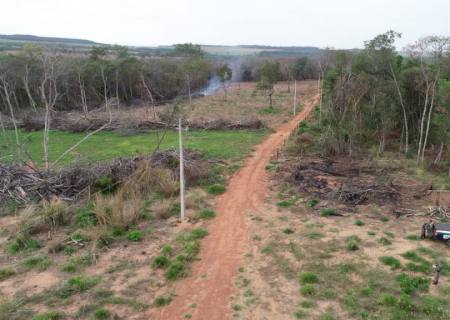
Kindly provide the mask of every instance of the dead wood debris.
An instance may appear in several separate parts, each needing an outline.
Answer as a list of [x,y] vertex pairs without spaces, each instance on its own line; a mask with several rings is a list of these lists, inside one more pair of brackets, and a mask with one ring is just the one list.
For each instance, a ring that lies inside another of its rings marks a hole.
[[[27,203],[31,201],[48,200],[53,197],[57,197],[67,201],[73,201],[78,199],[89,191],[99,178],[103,176],[110,176],[114,184],[120,184],[126,181],[137,168],[140,162],[149,158],[152,166],[165,168],[171,170],[174,176],[178,175],[178,165],[179,161],[177,152],[174,150],[169,150],[155,153],[151,156],[143,156],[131,158],[120,158],[106,164],[100,164],[93,166],[77,166],[59,171],[36,171],[26,167],[22,167],[11,165],[0,164],[0,203],[11,201],[23,204]],[[202,159],[200,154],[194,151],[186,150],[185,154],[186,160],[186,166],[185,170],[187,183],[194,184],[208,178],[209,171],[207,162]]]
[[450,218],[450,208],[446,206],[429,206],[427,210],[428,211],[414,210],[416,209],[400,208],[396,209],[394,212],[397,218],[401,216],[408,217],[414,216],[419,217],[424,217],[442,220],[449,220]]

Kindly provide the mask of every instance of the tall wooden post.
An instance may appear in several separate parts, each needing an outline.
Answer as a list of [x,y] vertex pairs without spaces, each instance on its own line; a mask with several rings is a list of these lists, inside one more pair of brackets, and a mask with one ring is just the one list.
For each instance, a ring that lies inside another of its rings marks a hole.
[[179,155],[180,159],[179,163],[180,169],[180,217],[182,221],[185,219],[185,189],[184,168],[183,148],[182,137],[182,127],[181,118],[179,118]]

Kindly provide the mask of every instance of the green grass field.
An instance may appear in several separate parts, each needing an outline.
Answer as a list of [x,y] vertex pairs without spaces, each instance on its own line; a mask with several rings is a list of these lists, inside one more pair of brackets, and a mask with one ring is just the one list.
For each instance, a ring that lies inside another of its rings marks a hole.
[[[83,162],[106,161],[118,157],[128,157],[153,152],[156,146],[157,140],[155,132],[124,136],[114,132],[105,131],[92,136],[83,143],[76,149],[60,161],[59,165],[68,165],[75,161]],[[268,130],[248,131],[193,131],[184,133],[184,147],[202,152],[209,158],[222,159],[241,159],[250,153],[253,146],[259,143],[269,132]],[[50,149],[49,154],[51,162],[55,160],[65,151],[86,135],[82,133],[70,133],[59,131],[51,131],[50,136]],[[43,136],[42,131],[34,132],[28,132],[20,131],[21,140],[29,154],[38,165],[43,165]],[[0,134],[0,161],[9,163],[14,162],[16,153],[14,145],[14,131],[8,131],[6,137]],[[168,131],[160,149],[178,148],[178,132]]]

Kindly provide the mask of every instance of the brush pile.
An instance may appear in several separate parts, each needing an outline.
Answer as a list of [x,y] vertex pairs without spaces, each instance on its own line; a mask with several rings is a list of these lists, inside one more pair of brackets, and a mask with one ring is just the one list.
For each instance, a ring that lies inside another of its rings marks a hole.
[[[56,197],[68,201],[74,201],[85,195],[94,191],[96,182],[102,177],[109,177],[113,185],[117,186],[127,181],[131,175],[144,160],[149,160],[149,164],[153,167],[169,169],[174,177],[178,177],[179,171],[179,157],[175,150],[154,153],[152,156],[144,156],[132,158],[119,158],[107,164],[100,164],[92,166],[76,166],[58,171],[39,171],[26,167],[0,164],[0,203],[11,201],[24,204],[31,201],[48,200]],[[186,183],[191,184],[201,183],[209,177],[209,164],[204,161],[199,153],[186,150],[185,155],[185,163]]]

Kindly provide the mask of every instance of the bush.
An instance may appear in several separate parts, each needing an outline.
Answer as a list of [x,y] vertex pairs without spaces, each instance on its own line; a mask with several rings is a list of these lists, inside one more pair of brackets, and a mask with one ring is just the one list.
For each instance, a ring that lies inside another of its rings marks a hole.
[[187,272],[185,264],[183,261],[175,260],[170,263],[165,273],[165,275],[166,279],[172,281],[183,278],[187,275]]
[[358,219],[355,223],[356,226],[364,226],[365,224],[363,221],[359,220]]
[[99,309],[97,309],[94,313],[94,318],[100,320],[109,319],[111,315],[111,314],[108,310],[101,308]]
[[306,284],[301,287],[300,292],[303,296],[315,296],[317,293],[317,291],[315,287],[311,284]]
[[179,240],[184,241],[188,241],[201,239],[208,235],[208,231],[206,229],[202,228],[196,228],[187,233],[183,233],[176,238]]
[[95,182],[94,186],[96,191],[100,191],[103,194],[109,194],[115,191],[116,187],[113,183],[112,177],[110,176],[104,175],[106,176],[102,176]]
[[323,208],[320,213],[322,217],[323,215],[324,217],[336,215],[337,212],[336,209],[332,208]]
[[157,256],[153,261],[152,266],[155,268],[166,268],[170,263],[170,259],[163,255],[159,255],[161,256]]
[[60,320],[65,318],[65,314],[61,312],[55,311],[50,311],[52,312],[48,312],[34,316],[32,319],[33,320]]
[[202,219],[211,219],[215,217],[216,215],[215,211],[209,209],[205,209],[200,212],[199,217]]
[[222,194],[226,191],[226,187],[222,185],[218,184],[212,184],[214,185],[210,185],[207,189],[207,192],[210,194],[214,195],[218,195]]
[[300,284],[309,284],[318,283],[319,279],[317,275],[315,273],[311,272],[304,272],[300,274],[299,279]]
[[356,236],[351,236],[347,238],[345,242],[346,249],[349,251],[355,251],[359,249],[359,243],[362,241]]
[[128,240],[134,242],[138,242],[142,240],[143,238],[143,234],[142,232],[137,230],[133,230],[133,231],[128,232],[127,237]]
[[318,204],[319,204],[320,201],[319,200],[315,198],[312,198],[308,200],[307,201],[306,203],[307,207],[312,208],[313,208]]
[[17,273],[13,270],[8,268],[3,268],[5,269],[0,269],[0,281],[2,281],[16,274]]
[[394,270],[398,269],[401,265],[400,261],[397,259],[391,256],[381,256],[383,257],[379,257],[379,261],[384,264],[390,266],[392,270]]
[[79,211],[77,217],[77,222],[79,226],[79,227],[84,228],[91,227],[97,225],[98,221],[96,216],[92,210],[95,206],[91,203]]

